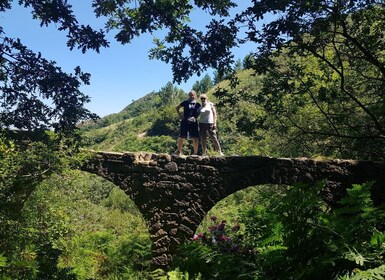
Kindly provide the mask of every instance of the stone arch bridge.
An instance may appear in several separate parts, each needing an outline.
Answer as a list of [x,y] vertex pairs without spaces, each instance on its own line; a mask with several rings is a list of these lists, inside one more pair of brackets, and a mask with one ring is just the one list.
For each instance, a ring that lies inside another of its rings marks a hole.
[[275,158],[260,156],[232,157],[177,157],[166,154],[135,153],[95,152],[92,158],[81,169],[98,175],[116,184],[131,197],[147,222],[152,243],[152,255],[154,267],[167,268],[178,245],[184,241],[191,238],[208,211],[218,202],[227,196],[239,190],[252,186],[264,184],[282,184],[289,185],[297,182],[312,183],[321,180],[326,180],[328,188],[324,198],[331,203],[339,196],[343,194],[345,189],[352,184],[374,181],[373,196],[377,202],[385,202],[385,162],[338,160],[321,161],[305,158]]

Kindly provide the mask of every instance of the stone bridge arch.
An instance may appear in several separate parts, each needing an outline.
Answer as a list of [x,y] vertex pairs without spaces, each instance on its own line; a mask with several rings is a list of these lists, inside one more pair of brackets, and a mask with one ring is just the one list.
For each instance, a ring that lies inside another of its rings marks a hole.
[[177,157],[166,154],[134,153],[95,152],[92,158],[83,166],[82,170],[96,174],[112,182],[121,188],[125,193],[131,197],[141,212],[147,223],[152,243],[152,255],[154,267],[167,268],[170,263],[178,245],[191,238],[209,210],[218,202],[229,195],[250,186],[265,184],[281,184],[290,185],[297,182],[312,183],[321,180],[326,180],[329,188],[327,199],[333,202],[334,197],[342,194],[346,188],[354,183],[361,183],[374,180],[375,184],[373,195],[378,201],[385,201],[385,162],[342,160],[332,160],[324,161],[305,158],[275,158],[259,156],[233,157]]

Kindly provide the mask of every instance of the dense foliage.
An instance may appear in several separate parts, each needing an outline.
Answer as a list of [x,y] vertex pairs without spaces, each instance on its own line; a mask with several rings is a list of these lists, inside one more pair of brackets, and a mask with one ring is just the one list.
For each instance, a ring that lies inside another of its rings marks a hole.
[[383,93],[384,83],[384,50],[379,38],[384,36],[383,19],[384,7],[379,5],[369,5],[364,9],[352,4],[345,7],[341,6],[331,10],[330,15],[325,10],[325,17],[315,19],[315,27],[302,35],[290,35],[296,38],[268,59],[272,62],[263,84],[261,94],[255,95],[253,100],[264,108],[269,116],[273,116],[280,121],[279,130],[287,132],[288,138],[300,140],[304,145],[309,147],[308,143],[317,142],[317,148],[310,147],[312,153],[349,158],[361,158],[384,159],[384,97]]
[[[316,186],[298,185],[287,188],[267,185],[264,189],[253,189],[237,194],[238,198],[243,195],[242,202],[246,204],[238,214],[231,217],[238,223],[232,225],[214,216],[210,217],[209,227],[201,229],[204,233],[196,233],[191,242],[183,246],[176,262],[181,268],[197,279],[378,279],[385,276],[385,268],[383,264],[385,240],[384,224],[385,218],[383,207],[375,207],[370,197],[370,184],[354,186],[348,190],[347,196],[341,199],[336,209],[331,209],[322,199],[323,183]],[[227,208],[233,208],[234,198],[227,198]],[[213,209],[211,215],[217,213],[223,217],[222,209]],[[252,201],[247,201],[251,195]]]
[[0,250],[6,258],[3,268],[0,267],[0,275],[5,279],[48,279],[96,279],[115,276],[130,279],[136,275],[145,279],[149,272],[150,258],[150,242],[145,225],[136,207],[131,200],[112,184],[95,177],[75,171],[67,171],[59,175],[51,176],[38,185],[35,190],[26,201],[19,219],[9,226],[9,220],[1,216],[2,230],[10,229],[14,232],[2,232],[2,240],[7,242],[1,244]]

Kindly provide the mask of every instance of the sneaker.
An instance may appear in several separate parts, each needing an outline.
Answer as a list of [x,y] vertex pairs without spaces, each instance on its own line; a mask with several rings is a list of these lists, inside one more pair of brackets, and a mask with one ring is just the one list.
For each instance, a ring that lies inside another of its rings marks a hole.
[[180,152],[177,151],[172,154],[174,156],[177,156],[180,157],[184,155]]

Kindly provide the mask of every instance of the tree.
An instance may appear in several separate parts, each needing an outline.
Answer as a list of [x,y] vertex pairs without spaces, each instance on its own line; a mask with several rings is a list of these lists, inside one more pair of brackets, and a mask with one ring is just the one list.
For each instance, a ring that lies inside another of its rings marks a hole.
[[[262,94],[255,99],[281,122],[281,128],[287,136],[292,132],[292,140],[304,142],[304,145],[315,142],[319,147],[318,154],[356,158],[385,159],[384,107],[383,90],[385,80],[384,63],[384,46],[379,42],[385,33],[383,16],[385,11],[383,6],[377,5],[372,1],[372,5],[360,3],[356,6],[339,0],[339,6],[327,6],[331,9],[325,9],[322,14],[317,10],[307,13],[314,19],[312,29],[305,29],[296,19],[288,18],[302,32],[290,33],[291,40],[278,51],[264,56],[260,53],[256,58],[255,69],[262,71],[260,60],[267,59],[269,65]],[[288,22],[280,21],[281,27]]]
[[[377,121],[383,122],[384,111],[379,88],[381,82],[375,81],[367,82],[360,71],[352,65],[358,62],[342,53],[342,46],[334,47],[330,45],[324,47],[324,53],[328,60],[332,61],[336,58],[335,53],[341,51],[341,60],[343,64],[343,76],[337,75],[335,71],[329,68],[324,60],[320,60],[314,56],[310,56],[305,60],[300,57],[293,57],[284,52],[274,62],[277,66],[266,74],[263,87],[259,93],[255,95],[253,100],[264,108],[271,122],[273,118],[277,119],[271,129],[283,135],[279,141],[287,152],[297,150],[296,156],[302,155],[311,156],[321,155],[326,156],[334,156],[345,158],[356,158],[379,159],[384,158],[385,150],[385,143],[381,131],[381,127],[377,127]],[[373,73],[369,65],[362,62],[360,66],[367,73]],[[303,147],[302,149],[294,148],[294,146]],[[341,87],[341,83],[347,86]]]
[[[194,73],[200,73],[210,67],[219,68],[228,68],[234,61],[231,52],[232,47],[251,42],[256,44],[256,52],[261,69],[266,66],[270,55],[290,42],[297,42],[311,47],[311,42],[306,42],[302,35],[308,33],[320,39],[319,35],[326,29],[329,24],[342,23],[346,20],[348,15],[364,9],[371,8],[377,4],[382,5],[383,1],[376,0],[366,1],[335,1],[319,0],[298,2],[294,0],[284,1],[253,1],[251,5],[234,15],[229,13],[238,5],[231,1],[211,1],[207,0],[183,1],[152,1],[144,0],[135,5],[130,1],[98,1],[94,4],[97,14],[109,17],[108,28],[113,29],[118,29],[117,40],[123,43],[129,43],[134,37],[146,32],[150,32],[161,29],[168,31],[163,38],[155,39],[156,47],[152,51],[151,56],[172,63],[175,81],[180,81],[189,77]],[[203,10],[213,17],[204,31],[194,28],[188,18],[193,10],[198,8]],[[261,26],[257,23],[262,19],[266,22]],[[350,35],[352,30],[346,29],[346,35]]]
[[[150,57],[171,63],[175,82],[180,82],[189,78],[194,74],[202,74],[210,67],[217,69],[227,69],[234,62],[231,49],[238,44],[236,36],[239,29],[233,21],[228,22],[224,19],[229,16],[231,8],[236,7],[235,3],[229,0],[221,1],[200,0],[190,1],[186,0],[180,1],[150,1],[146,0],[137,2],[131,1],[95,1],[94,5],[97,16],[104,16],[108,18],[107,25],[108,30],[117,29],[116,39],[123,44],[131,42],[133,38],[147,32],[152,33],[157,30],[162,30],[166,36],[154,39],[155,46],[150,53]],[[214,18],[206,27],[206,33],[191,26],[189,17],[194,9],[202,9]]]
[[[30,130],[51,128],[61,132],[69,132],[75,128],[79,121],[97,117],[83,106],[89,102],[89,97],[80,92],[79,88],[82,83],[89,84],[90,75],[81,71],[80,67],[76,67],[73,74],[64,73],[55,62],[44,59],[40,53],[36,54],[23,45],[21,40],[6,37],[5,32],[0,25],[0,127]],[[68,40],[67,45],[72,49],[77,46],[84,52],[90,49],[99,51],[100,47],[105,47],[109,45],[104,38],[104,31],[93,31],[89,26],[80,26],[72,13],[71,6],[64,1],[58,0],[56,1],[19,1],[20,5],[32,8],[32,14],[34,18],[40,20],[41,25],[56,24],[59,30],[68,30]],[[4,12],[11,7],[12,1],[7,0],[0,3],[0,11]],[[49,106],[47,101],[52,101],[53,106]]]
[[180,99],[185,97],[185,93],[180,89],[173,85],[172,82],[168,82],[165,86],[160,89],[159,93],[161,97],[162,101],[161,102],[162,105],[170,105],[175,103],[179,101]]
[[[53,173],[63,171],[78,160],[73,156],[78,152],[77,148],[78,138],[75,132],[79,121],[97,117],[83,106],[90,100],[79,89],[82,84],[89,84],[90,74],[82,72],[80,67],[76,67],[73,74],[64,73],[55,62],[44,59],[40,53],[35,53],[27,48],[20,39],[9,38],[0,25],[0,206],[0,226],[2,230],[0,234],[0,255],[5,255],[9,261],[19,245],[15,241],[20,233],[21,212],[26,201],[39,183]],[[102,31],[94,31],[88,26],[79,25],[72,13],[71,7],[63,0],[45,1],[26,1],[20,0],[18,4],[32,8],[32,16],[44,25],[55,23],[58,29],[68,31],[68,45],[70,49],[78,47],[84,52],[90,49],[97,51],[102,47],[109,46]],[[4,12],[11,8],[11,0],[0,1],[0,12]],[[44,257],[38,256],[44,263]],[[47,260],[54,256],[50,255]],[[41,254],[46,255],[47,251]]]
[[243,64],[241,60],[239,59],[238,59],[235,64],[234,67],[234,72],[241,71],[243,68]]
[[255,68],[255,57],[254,59],[253,54],[250,54],[246,55],[243,61],[243,65],[245,69],[251,69]]
[[211,75],[206,74],[201,80],[195,82],[192,88],[194,90],[198,93],[201,94],[205,93],[213,86],[213,82],[210,76]]

